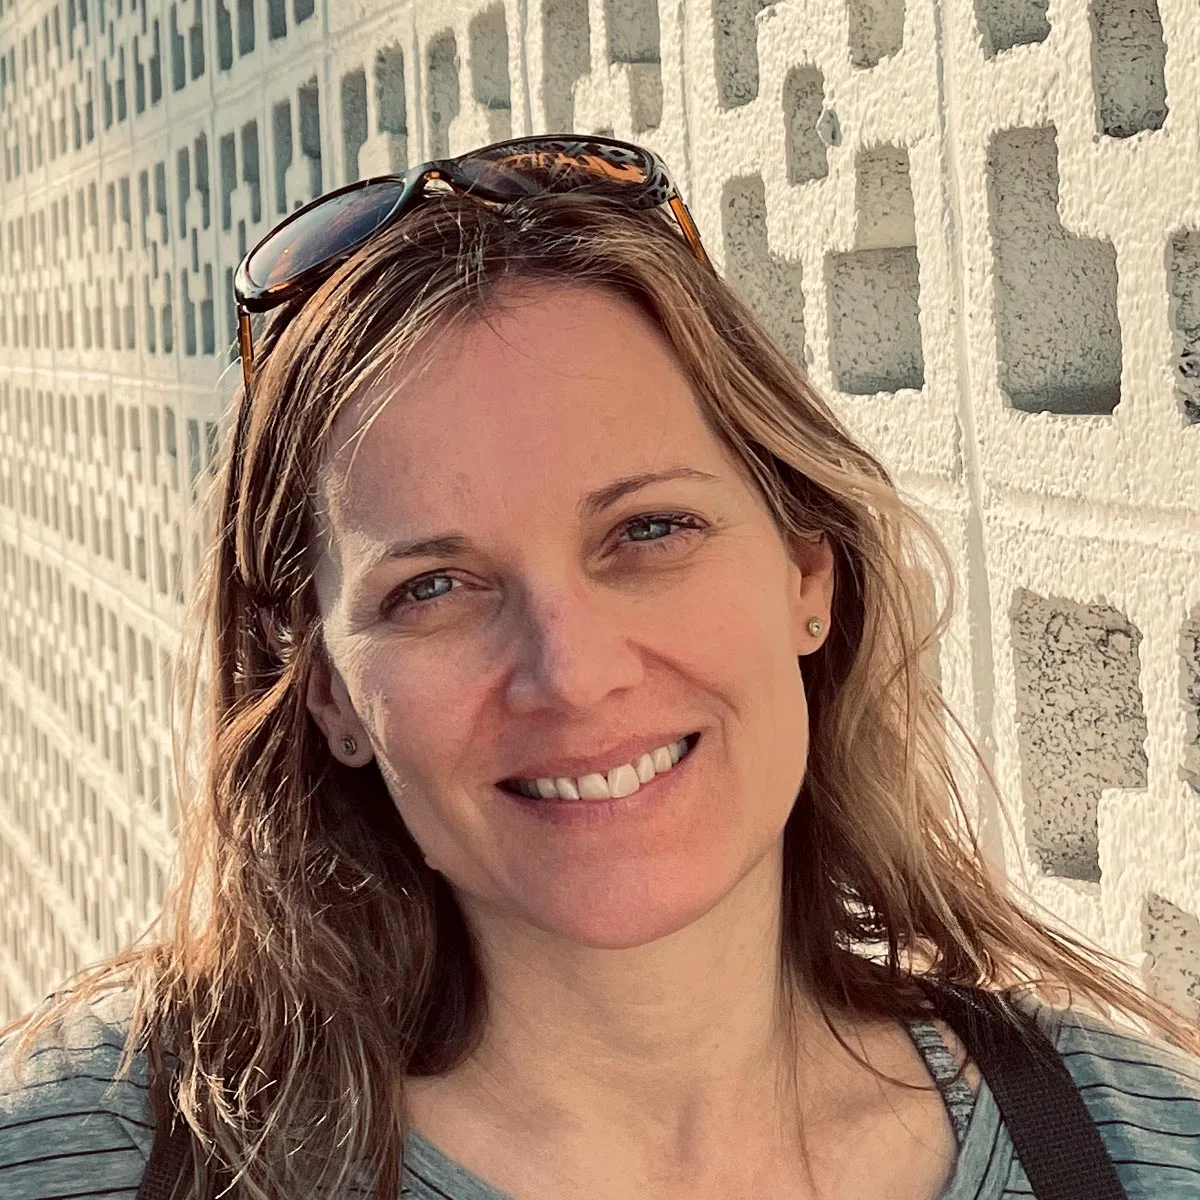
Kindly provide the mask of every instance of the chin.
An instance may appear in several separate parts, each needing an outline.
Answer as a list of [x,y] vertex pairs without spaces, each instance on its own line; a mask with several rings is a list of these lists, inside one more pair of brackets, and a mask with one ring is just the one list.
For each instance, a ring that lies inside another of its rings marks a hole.
[[685,893],[673,893],[668,889],[623,889],[620,895],[592,895],[586,898],[576,889],[552,898],[547,897],[526,918],[546,933],[577,946],[592,949],[622,950],[638,948],[667,938],[694,924],[716,908],[728,889],[719,888],[697,889],[698,880],[692,879]]

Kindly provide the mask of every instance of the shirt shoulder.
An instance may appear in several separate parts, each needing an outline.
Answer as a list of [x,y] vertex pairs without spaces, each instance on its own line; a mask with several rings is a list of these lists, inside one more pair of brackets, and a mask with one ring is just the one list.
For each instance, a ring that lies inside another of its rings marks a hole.
[[46,1000],[22,1027],[0,1041],[0,1194],[8,1200],[46,1200],[51,1197],[88,1198],[94,1196],[133,1199],[140,1184],[153,1141],[153,1122],[149,1111],[148,1063],[144,1054],[136,1054],[125,1077],[114,1079],[128,1033],[131,993],[116,988],[93,999],[86,1007],[55,1019],[17,1059],[15,1051],[20,1032],[50,1004]]
[[1156,1039],[1079,1012],[1042,1009],[1036,1014],[1039,1024],[1052,1039],[1084,1101],[1131,1200],[1171,1200],[1200,1197],[1200,1060]]

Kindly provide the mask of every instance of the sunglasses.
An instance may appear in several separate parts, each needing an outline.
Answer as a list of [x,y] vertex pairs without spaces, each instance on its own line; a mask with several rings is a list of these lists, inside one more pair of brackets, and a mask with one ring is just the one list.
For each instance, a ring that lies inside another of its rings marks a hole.
[[240,262],[233,284],[238,320],[238,342],[247,397],[254,369],[251,318],[316,290],[352,253],[415,207],[427,193],[424,184],[435,179],[457,191],[503,205],[532,197],[578,192],[612,199],[638,210],[668,205],[696,259],[712,269],[693,220],[659,157],[645,148],[614,139],[557,135],[514,139],[488,145],[455,158],[424,163],[399,176],[372,177],[331,191],[300,208],[272,229]]

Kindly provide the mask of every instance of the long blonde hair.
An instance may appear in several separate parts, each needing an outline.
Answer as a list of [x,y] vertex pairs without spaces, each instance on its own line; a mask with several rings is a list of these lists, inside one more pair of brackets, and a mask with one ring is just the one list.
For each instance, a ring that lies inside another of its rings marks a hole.
[[[171,1113],[164,1053],[179,1057],[178,1107],[193,1133],[189,1196],[206,1197],[236,1176],[235,1194],[257,1199],[338,1195],[352,1179],[382,1198],[397,1195],[403,1161],[403,1077],[444,1073],[469,1055],[483,1030],[484,986],[471,936],[448,883],[428,867],[400,817],[376,763],[354,770],[334,759],[305,705],[307,675],[316,655],[326,654],[313,583],[316,487],[337,413],[381,364],[416,360],[413,349],[488,311],[503,284],[545,281],[609,289],[636,302],[666,334],[709,422],[760,489],[782,532],[827,536],[835,552],[836,586],[829,639],[803,668],[812,729],[808,771],[785,831],[781,990],[814,996],[823,1010],[883,1017],[916,1016],[926,1005],[918,977],[1070,997],[1144,1019],[1179,1045],[1200,1053],[1198,1030],[1126,981],[1110,960],[1042,922],[991,879],[966,821],[963,797],[987,771],[955,750],[964,736],[920,664],[946,623],[933,602],[936,576],[950,605],[952,571],[936,534],[898,495],[885,469],[853,439],[747,307],[714,275],[697,264],[660,213],[633,213],[587,197],[518,203],[503,212],[467,197],[434,196],[340,267],[310,302],[278,316],[263,338],[252,396],[238,403],[213,487],[210,544],[183,628],[196,634],[175,678],[184,718],[171,723],[182,818],[177,871],[152,939],[92,968],[22,1035],[29,1040],[57,1014],[116,984],[135,991],[124,1069],[137,1049],[149,1054],[155,1120]],[[202,779],[187,779],[199,677],[206,652],[211,681],[204,704]],[[282,650],[278,657],[264,633],[264,613]]]

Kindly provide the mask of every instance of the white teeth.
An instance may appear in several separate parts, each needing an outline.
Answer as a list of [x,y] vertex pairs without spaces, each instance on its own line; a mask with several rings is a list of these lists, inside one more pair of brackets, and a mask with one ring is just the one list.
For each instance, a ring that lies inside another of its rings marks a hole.
[[513,780],[517,791],[533,799],[550,800],[584,800],[619,799],[633,794],[657,775],[669,771],[687,752],[686,738],[641,755],[633,762],[620,765],[609,770],[607,774],[591,773],[577,779],[540,777],[532,780]]
[[624,764],[609,771],[607,781],[612,798],[616,799],[631,795],[639,789],[641,783],[633,766],[629,764]]
[[579,778],[577,784],[580,799],[590,800],[612,798],[606,776],[596,773],[592,773]]

